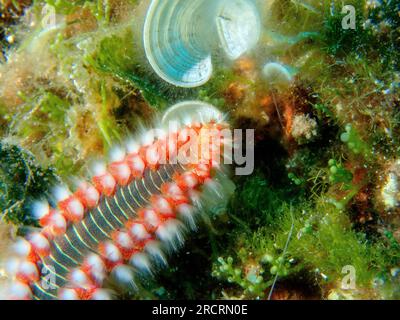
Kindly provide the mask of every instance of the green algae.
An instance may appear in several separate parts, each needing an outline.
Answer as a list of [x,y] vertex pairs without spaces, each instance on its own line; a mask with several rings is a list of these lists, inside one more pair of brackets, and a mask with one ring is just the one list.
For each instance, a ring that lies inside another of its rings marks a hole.
[[135,55],[134,46],[135,48],[134,38],[132,32],[126,31],[125,34],[104,38],[98,45],[98,50],[91,56],[87,56],[86,60],[91,66],[100,71],[121,79],[130,83],[135,87],[139,89],[149,104],[160,109],[164,108],[168,99],[167,95],[162,95],[162,91],[156,85],[145,78],[143,74],[139,74],[140,71],[137,69],[138,62],[134,60]]
[[54,185],[58,180],[57,176],[52,168],[41,168],[37,163],[32,154],[15,145],[2,142],[0,145],[0,200],[1,220],[11,222],[17,225],[36,225],[36,220],[30,215],[30,206],[33,200],[44,197],[47,193],[50,186]]
[[[389,266],[398,263],[400,257],[397,246],[392,246],[385,235],[372,239],[367,239],[365,235],[351,230],[352,224],[343,211],[337,209],[321,198],[315,208],[309,207],[309,203],[303,201],[297,205],[288,205],[284,199],[276,200],[274,207],[269,210],[264,209],[263,214],[268,220],[268,224],[253,233],[250,232],[239,234],[236,239],[246,239],[240,241],[238,250],[234,257],[229,257],[227,261],[221,257],[214,265],[213,275],[226,281],[230,284],[235,283],[244,290],[240,293],[249,298],[266,298],[276,274],[282,282],[291,281],[300,275],[305,282],[317,282],[319,286],[326,286],[344,278],[343,267],[351,265],[356,271],[356,285],[360,288],[369,288],[378,278],[392,279]],[[249,275],[244,275],[250,267],[257,268],[259,274],[254,283],[248,279]],[[308,270],[308,274],[304,275],[303,270]],[[399,298],[396,294],[389,298]],[[382,293],[388,299],[387,293]]]

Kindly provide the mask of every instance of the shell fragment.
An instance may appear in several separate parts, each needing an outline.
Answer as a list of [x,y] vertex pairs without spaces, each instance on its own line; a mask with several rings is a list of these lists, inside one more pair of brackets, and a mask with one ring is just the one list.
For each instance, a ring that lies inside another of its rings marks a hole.
[[227,58],[232,60],[236,59],[256,45],[260,36],[261,24],[257,8],[252,0],[152,0],[148,9],[145,21],[143,39],[146,56],[153,70],[164,80],[176,86],[189,88],[201,86],[209,80],[213,71],[212,56],[222,51]]

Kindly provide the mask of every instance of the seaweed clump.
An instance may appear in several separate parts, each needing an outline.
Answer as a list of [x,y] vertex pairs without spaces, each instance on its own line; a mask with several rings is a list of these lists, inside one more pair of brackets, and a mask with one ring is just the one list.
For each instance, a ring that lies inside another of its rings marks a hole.
[[57,176],[52,168],[43,169],[37,163],[32,154],[15,145],[9,144],[5,142],[0,142],[0,200],[1,220],[11,222],[17,225],[36,225],[37,221],[30,215],[30,206],[33,200],[43,197],[48,191],[50,186],[57,182]]

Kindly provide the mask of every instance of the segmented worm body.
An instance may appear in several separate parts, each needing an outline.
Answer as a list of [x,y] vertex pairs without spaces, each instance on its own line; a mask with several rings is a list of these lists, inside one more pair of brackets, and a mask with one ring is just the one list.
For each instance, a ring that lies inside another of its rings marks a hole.
[[[111,163],[107,165],[96,165],[91,182],[80,182],[74,193],[60,187],[56,193],[57,205],[53,207],[46,201],[38,201],[33,210],[43,229],[18,240],[14,247],[15,256],[8,262],[13,281],[7,291],[7,299],[109,299],[112,295],[106,287],[106,282],[110,278],[123,285],[135,286],[135,274],[152,274],[155,265],[166,264],[166,254],[182,245],[184,232],[195,226],[195,216],[205,200],[201,198],[206,188],[213,189],[218,185],[216,173],[220,167],[221,149],[225,143],[222,132],[227,126],[213,115],[203,115],[200,108],[201,117],[192,117],[177,129],[144,139],[143,144],[128,143],[124,151],[115,152]],[[198,141],[193,145],[191,132],[204,141],[204,131],[213,132],[213,138],[206,141],[206,148],[202,145],[198,161],[181,163],[181,157],[194,149],[198,150]],[[216,197],[222,192],[215,192]]]

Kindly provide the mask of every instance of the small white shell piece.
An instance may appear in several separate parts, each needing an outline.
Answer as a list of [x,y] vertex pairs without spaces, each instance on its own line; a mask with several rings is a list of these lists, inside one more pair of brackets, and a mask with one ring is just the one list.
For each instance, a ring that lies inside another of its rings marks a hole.
[[263,67],[262,74],[264,79],[270,86],[275,87],[285,87],[289,85],[293,81],[293,77],[288,67],[282,64],[275,62],[269,62]]
[[190,124],[195,122],[206,123],[211,121],[222,122],[224,119],[224,114],[215,107],[209,104],[199,101],[186,101],[177,104],[169,108],[165,113],[161,121],[162,125],[166,127],[172,126],[173,127],[175,123],[178,127],[182,124],[185,125]]
[[148,9],[145,21],[143,37],[145,53],[150,65],[159,76],[166,81],[176,86],[187,88],[201,86],[209,80],[213,72],[212,56],[222,50],[223,54],[230,60],[234,60],[253,48],[258,42],[261,31],[261,22],[258,10],[253,0],[152,0]]

